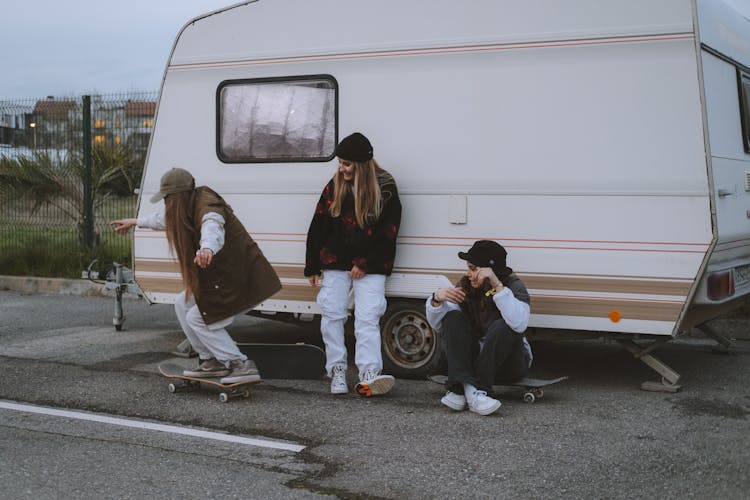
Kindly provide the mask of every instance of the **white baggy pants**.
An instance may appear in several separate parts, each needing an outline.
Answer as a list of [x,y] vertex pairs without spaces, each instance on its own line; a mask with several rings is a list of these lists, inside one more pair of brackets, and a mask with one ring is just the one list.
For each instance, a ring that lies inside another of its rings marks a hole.
[[365,370],[375,370],[378,374],[382,369],[381,341],[379,320],[386,310],[387,303],[385,297],[385,275],[369,274],[359,279],[352,280],[348,271],[324,270],[321,288],[316,299],[322,310],[321,332],[326,352],[326,370],[330,377],[333,366],[340,365],[347,366],[347,352],[344,339],[344,327],[348,314],[349,291],[353,288],[355,320],[354,324],[355,338],[355,363],[359,371],[360,381]]
[[239,349],[225,328],[234,321],[234,316],[208,325],[204,321],[192,294],[186,303],[185,298],[185,290],[176,296],[175,305],[175,312],[181,327],[192,347],[202,360],[214,358],[228,366],[229,361],[237,360],[244,361],[247,357]]

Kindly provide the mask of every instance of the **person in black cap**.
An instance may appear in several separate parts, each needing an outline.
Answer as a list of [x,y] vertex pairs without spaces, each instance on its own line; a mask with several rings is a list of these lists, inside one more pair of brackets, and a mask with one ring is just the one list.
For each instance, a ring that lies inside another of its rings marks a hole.
[[432,328],[442,334],[448,363],[447,393],[440,402],[456,411],[467,409],[481,415],[489,415],[501,407],[501,401],[487,395],[496,381],[516,382],[525,376],[533,359],[531,348],[523,333],[527,327],[530,315],[530,297],[523,283],[506,264],[507,251],[499,244],[489,240],[479,240],[466,252],[459,252],[458,257],[467,262],[467,271],[455,287],[445,287],[436,291],[426,301],[426,317]]
[[402,209],[395,181],[373,158],[373,147],[363,134],[356,132],[343,139],[334,150],[338,160],[337,172],[324,188],[316,207],[307,235],[305,275],[311,286],[322,287],[316,298],[322,312],[321,331],[326,351],[326,371],[331,380],[331,394],[344,394],[348,392],[346,374],[347,366],[347,352],[344,339],[344,325],[348,315],[349,293],[353,289],[354,300],[355,362],[359,371],[359,382],[355,387],[355,392],[367,397],[388,392],[395,382],[393,376],[381,374],[382,367],[381,340],[379,322],[386,308],[385,279],[392,273]]

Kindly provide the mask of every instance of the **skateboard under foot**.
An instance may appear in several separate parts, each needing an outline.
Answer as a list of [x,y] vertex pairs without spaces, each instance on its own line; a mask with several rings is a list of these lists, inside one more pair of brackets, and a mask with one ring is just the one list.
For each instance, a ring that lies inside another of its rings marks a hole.
[[[544,396],[544,392],[543,388],[560,382],[568,379],[567,375],[560,378],[548,379],[525,378],[513,383],[498,383],[492,387],[508,387],[519,388],[523,389],[522,398],[524,402],[531,404]],[[447,375],[431,375],[427,378],[436,384],[444,385],[447,380]]]
[[197,390],[204,384],[209,386],[218,387],[221,391],[219,394],[219,401],[223,403],[227,402],[232,399],[240,397],[248,398],[250,395],[250,390],[249,386],[255,383],[261,382],[261,380],[224,384],[220,382],[221,378],[203,378],[186,376],[181,373],[187,368],[175,363],[165,363],[159,366],[159,371],[163,376],[175,380],[168,384],[167,388],[170,393],[174,393],[187,390]]

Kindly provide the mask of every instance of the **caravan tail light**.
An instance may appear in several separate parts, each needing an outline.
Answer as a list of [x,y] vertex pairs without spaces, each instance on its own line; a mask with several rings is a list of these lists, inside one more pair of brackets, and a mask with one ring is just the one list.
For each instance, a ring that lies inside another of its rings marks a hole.
[[729,270],[710,274],[707,280],[707,295],[710,300],[715,301],[723,299],[734,295],[735,291],[734,275],[733,270]]

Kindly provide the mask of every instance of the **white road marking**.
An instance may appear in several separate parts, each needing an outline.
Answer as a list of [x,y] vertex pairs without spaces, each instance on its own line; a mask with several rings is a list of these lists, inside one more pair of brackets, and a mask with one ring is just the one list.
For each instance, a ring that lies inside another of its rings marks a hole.
[[305,447],[294,443],[283,442],[237,436],[209,431],[205,431],[172,425],[167,425],[94,414],[86,412],[61,410],[50,408],[16,403],[5,401],[0,401],[0,408],[30,413],[34,413],[102,423],[126,427],[172,433],[208,439],[289,451],[298,452],[302,451]]

